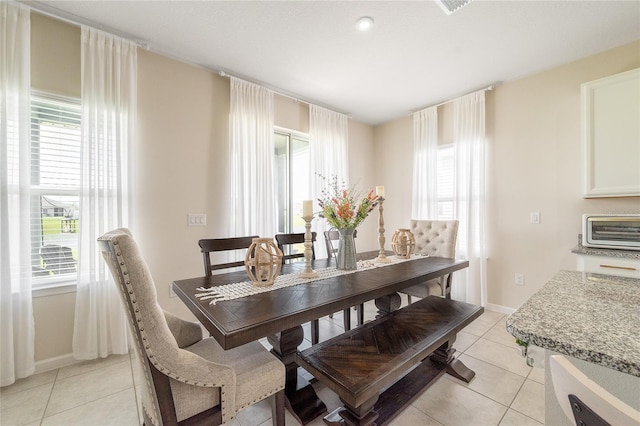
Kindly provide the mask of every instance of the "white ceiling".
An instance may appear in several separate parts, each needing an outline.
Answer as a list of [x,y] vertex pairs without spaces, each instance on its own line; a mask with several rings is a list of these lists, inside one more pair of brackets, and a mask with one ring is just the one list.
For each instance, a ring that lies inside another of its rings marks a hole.
[[[640,0],[568,1],[476,0],[448,17],[435,1],[173,1],[55,1],[23,2],[75,21],[89,24],[148,44],[152,51],[217,71],[221,70],[304,100],[352,115],[354,119],[375,125],[498,82],[507,82],[640,39]],[[373,28],[365,33],[355,30],[355,21],[362,16],[371,16],[375,22]]]

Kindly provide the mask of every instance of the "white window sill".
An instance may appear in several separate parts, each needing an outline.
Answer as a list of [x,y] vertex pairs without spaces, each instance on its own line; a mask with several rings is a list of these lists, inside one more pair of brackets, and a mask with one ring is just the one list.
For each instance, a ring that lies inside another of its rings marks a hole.
[[32,288],[32,298],[45,297],[68,293],[72,293],[76,292],[77,283],[74,281],[70,282],[62,283],[54,283],[47,285],[42,285]]

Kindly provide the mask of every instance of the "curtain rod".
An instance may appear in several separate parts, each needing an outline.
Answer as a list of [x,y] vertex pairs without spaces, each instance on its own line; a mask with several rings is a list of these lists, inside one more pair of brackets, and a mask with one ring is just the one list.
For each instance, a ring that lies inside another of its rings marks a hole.
[[218,75],[229,78],[232,77],[254,84],[259,85],[268,89],[278,95],[292,100],[296,102],[303,103],[309,105],[314,105],[333,111],[337,112],[346,116],[350,119],[353,117],[350,113],[343,113],[335,110],[335,108],[323,105],[318,103],[305,100],[293,95],[287,93],[280,89],[267,85],[253,81],[249,79],[229,74],[223,70],[219,70]]
[[113,35],[130,41],[134,43],[140,48],[146,50],[150,50],[148,43],[143,41],[138,40],[130,35],[116,31],[110,28],[92,21],[68,12],[63,11],[52,6],[38,1],[34,1],[18,0],[17,2],[27,6],[32,10],[43,15],[53,18],[72,25],[80,27],[83,25],[88,26]]
[[480,92],[489,91],[493,90],[499,83],[494,83],[484,88],[467,93],[459,96],[453,99],[449,99],[449,100],[419,108],[413,111],[409,111],[407,115],[411,115],[418,111],[422,111],[429,108],[441,106],[454,101],[456,99],[476,93]]

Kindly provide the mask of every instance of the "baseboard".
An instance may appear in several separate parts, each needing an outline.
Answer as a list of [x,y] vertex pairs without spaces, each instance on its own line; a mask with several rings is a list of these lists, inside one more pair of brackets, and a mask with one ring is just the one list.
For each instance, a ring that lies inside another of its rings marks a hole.
[[492,304],[488,304],[484,307],[488,310],[505,314],[509,315],[515,312],[517,310],[516,309],[504,306]]
[[80,362],[74,358],[72,353],[66,354],[50,358],[38,361],[34,364],[36,369],[35,374],[44,372],[71,365]]

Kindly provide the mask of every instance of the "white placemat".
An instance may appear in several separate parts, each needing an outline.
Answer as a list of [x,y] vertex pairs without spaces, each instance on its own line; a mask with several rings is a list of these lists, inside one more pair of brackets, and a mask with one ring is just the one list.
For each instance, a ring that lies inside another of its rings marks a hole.
[[279,275],[275,280],[273,285],[266,287],[258,287],[253,285],[249,280],[236,283],[222,285],[209,288],[199,287],[195,296],[201,300],[210,300],[209,305],[214,305],[219,301],[225,301],[262,293],[302,284],[357,272],[409,261],[414,259],[428,257],[423,255],[414,255],[408,259],[400,259],[395,256],[388,256],[389,263],[378,263],[374,259],[370,260],[358,261],[356,270],[345,271],[336,269],[336,267],[331,267],[314,270],[319,275],[314,278],[301,278],[298,273]]

